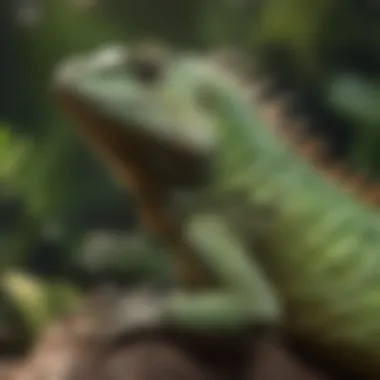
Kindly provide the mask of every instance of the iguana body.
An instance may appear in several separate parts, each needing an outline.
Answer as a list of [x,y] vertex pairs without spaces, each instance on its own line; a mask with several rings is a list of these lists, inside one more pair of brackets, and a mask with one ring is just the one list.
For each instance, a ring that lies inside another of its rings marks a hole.
[[[258,295],[257,266],[248,264],[248,254],[254,255],[279,290],[285,305],[284,331],[322,352],[333,362],[344,362],[345,366],[373,378],[380,376],[380,325],[376,320],[380,313],[378,264],[380,259],[376,251],[378,215],[344,189],[329,181],[317,170],[299,157],[290,146],[270,128],[235,78],[209,60],[201,57],[181,55],[167,58],[155,81],[147,84],[128,64],[132,58],[119,56],[96,68],[95,57],[78,59],[60,69],[57,85],[65,98],[87,110],[109,121],[107,133],[92,127],[91,134],[100,133],[102,138],[111,131],[118,130],[120,142],[131,157],[135,145],[129,142],[138,136],[143,144],[149,147],[143,155],[145,170],[159,161],[163,151],[182,149],[184,156],[197,156],[200,173],[206,167],[211,169],[202,183],[196,175],[188,176],[194,183],[179,178],[177,184],[161,170],[163,183],[174,191],[178,184],[187,186],[195,200],[193,208],[181,224],[184,241],[217,278],[226,292],[215,293],[166,300],[160,318],[183,327],[200,328],[204,326],[226,328],[228,320],[236,324],[239,318],[221,314],[221,310],[240,308],[240,324],[263,314],[274,323],[275,303],[268,308]],[[189,166],[176,162],[176,174],[185,172]]]
[[[89,74],[88,80],[96,79],[99,68],[101,72],[114,59],[124,65],[124,49],[110,47],[106,49],[101,49],[95,53],[96,57],[89,66],[85,56],[76,57],[58,67],[55,84],[56,93],[65,110],[76,121],[80,131],[84,136],[86,141],[104,158],[116,175],[132,193],[136,200],[140,216],[143,226],[177,253],[173,257],[177,274],[182,286],[189,290],[195,290],[213,284],[217,281],[213,273],[204,262],[194,255],[190,247],[183,241],[177,218],[170,206],[173,186],[180,187],[199,183],[203,178],[203,172],[199,170],[203,160],[196,152],[184,151],[179,147],[173,146],[171,150],[157,148],[157,154],[161,155],[159,161],[146,160],[145,154],[150,156],[154,143],[141,139],[136,139],[132,136],[124,136],[125,124],[128,120],[111,118],[89,99],[82,98],[71,85],[71,79],[77,82],[77,76],[85,72]],[[79,66],[82,59],[86,60],[81,71]],[[153,54],[161,51],[153,48]],[[166,166],[161,164],[166,158]],[[140,51],[144,56],[144,49]],[[151,55],[149,50],[147,58]]]

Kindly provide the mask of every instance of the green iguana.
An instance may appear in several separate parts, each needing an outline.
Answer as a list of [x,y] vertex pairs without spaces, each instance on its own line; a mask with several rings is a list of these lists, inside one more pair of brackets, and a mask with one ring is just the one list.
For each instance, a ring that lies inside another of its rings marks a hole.
[[[226,291],[213,290],[209,293],[183,294],[173,297],[172,311],[178,323],[181,327],[203,331],[214,330],[236,331],[255,321],[264,323],[279,319],[279,307],[271,289],[255,266],[247,265],[247,257],[244,250],[232,245],[236,253],[231,258],[229,251],[233,242],[227,234],[223,241],[221,234],[226,234],[225,228],[211,228],[208,232],[210,238],[215,235],[215,242],[222,244],[220,256],[216,262],[212,251],[209,263],[202,257],[210,253],[199,254],[198,250],[203,250],[203,242],[199,243],[202,247],[194,246],[185,241],[182,235],[182,225],[178,223],[177,204],[172,205],[174,195],[178,199],[184,192],[203,186],[204,180],[208,175],[204,162],[203,152],[197,151],[206,136],[193,136],[192,149],[185,149],[173,141],[172,145],[162,144],[149,136],[128,133],[129,116],[119,120],[111,118],[114,110],[105,113],[91,100],[87,101],[76,88],[78,74],[84,78],[78,69],[83,62],[83,70],[89,75],[83,84],[96,85],[97,78],[102,80],[103,72],[112,73],[107,70],[118,62],[121,77],[127,81],[135,79],[130,76],[130,70],[146,83],[155,79],[155,66],[165,59],[164,51],[156,48],[138,48],[129,68],[125,48],[114,47],[98,51],[89,61],[85,58],[70,59],[67,64],[63,63],[58,70],[55,83],[58,94],[63,105],[79,122],[81,129],[94,145],[106,158],[121,179],[125,180],[140,204],[146,226],[178,254],[174,256],[181,285],[187,290],[206,289],[214,285],[224,287]],[[105,83],[111,85],[109,95],[113,98],[109,101],[115,106],[118,98],[122,99],[124,94],[116,88],[121,79],[117,74],[115,83],[110,75]],[[172,103],[173,99],[168,92],[169,98],[162,98],[164,103],[155,105],[157,114],[147,123],[166,116],[161,110],[162,105],[169,105],[175,114],[177,105]],[[194,116],[201,122],[196,113],[188,113],[185,106],[184,113],[178,121],[188,119],[188,123],[192,123]],[[176,86],[187,99],[188,83],[179,80]],[[141,86],[138,80],[132,89],[131,96]],[[137,104],[136,112],[144,118],[145,110],[139,109]],[[230,276],[230,270],[240,274],[237,276]],[[173,122],[174,120],[165,119],[161,122]],[[142,316],[135,312],[138,321]],[[138,291],[137,299],[142,295]],[[176,323],[170,319],[169,324]],[[243,295],[237,298],[236,293]],[[124,110],[123,104],[120,111]],[[118,88],[124,90],[124,86]]]
[[[122,174],[134,174],[133,186],[143,199],[149,191],[149,181],[163,191],[155,198],[164,211],[178,209],[178,198],[182,198],[185,213],[181,219],[177,214],[176,242],[181,241],[218,281],[219,290],[203,291],[192,295],[184,293],[149,299],[144,308],[147,319],[124,316],[126,325],[147,327],[169,323],[180,328],[228,330],[228,327],[243,327],[262,318],[273,323],[281,323],[284,332],[321,354],[328,360],[370,378],[378,378],[380,374],[380,325],[377,321],[380,311],[378,268],[380,257],[375,250],[378,215],[372,207],[358,198],[344,186],[328,179],[336,174],[331,171],[326,175],[313,164],[304,159],[279,129],[269,128],[276,120],[252,102],[252,92],[234,74],[207,57],[194,54],[133,54],[121,48],[77,57],[59,66],[55,84],[63,104],[73,115],[92,142]],[[267,289],[261,267],[274,284],[284,304],[284,315],[280,317],[280,301]],[[312,147],[303,143],[301,153],[314,157]],[[158,221],[166,213],[152,212]]]

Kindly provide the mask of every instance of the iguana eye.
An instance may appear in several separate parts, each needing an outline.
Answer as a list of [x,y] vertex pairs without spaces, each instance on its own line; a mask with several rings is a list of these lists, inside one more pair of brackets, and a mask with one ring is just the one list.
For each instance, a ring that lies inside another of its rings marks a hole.
[[135,50],[131,52],[130,58],[128,62],[128,68],[135,76],[141,82],[148,84],[153,84],[159,82],[162,78],[168,65],[169,52],[161,46],[144,44],[135,48]]

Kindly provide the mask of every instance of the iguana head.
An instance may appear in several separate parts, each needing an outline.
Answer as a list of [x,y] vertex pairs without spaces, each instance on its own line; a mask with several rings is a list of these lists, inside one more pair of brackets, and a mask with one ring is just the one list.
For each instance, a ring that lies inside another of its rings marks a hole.
[[207,112],[203,112],[199,91],[203,60],[194,56],[175,55],[154,46],[143,46],[133,49],[118,45],[71,58],[59,65],[55,77],[54,86],[61,103],[77,122],[85,136],[119,173],[126,168],[130,171],[137,168],[152,180],[165,185],[187,186],[199,183],[204,179],[207,159],[213,142],[212,129],[210,125],[212,121]]

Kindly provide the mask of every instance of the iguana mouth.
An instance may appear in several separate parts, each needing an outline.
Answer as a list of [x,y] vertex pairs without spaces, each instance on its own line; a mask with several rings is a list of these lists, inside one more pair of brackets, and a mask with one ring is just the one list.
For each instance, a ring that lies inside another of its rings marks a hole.
[[226,50],[212,53],[211,58],[218,66],[233,72],[238,81],[254,102],[258,103],[261,109],[263,117],[266,121],[265,125],[270,128],[291,146],[293,150],[311,164],[328,180],[349,191],[363,202],[376,207],[380,207],[380,181],[373,179],[368,175],[354,169],[343,159],[332,158],[327,143],[322,139],[315,136],[308,127],[306,119],[291,118],[288,114],[289,104],[289,97],[285,96],[280,92],[277,96],[263,100],[261,94],[265,92],[267,86],[265,80],[256,78],[252,73],[250,59],[244,56],[238,51]]
[[172,144],[166,144],[151,137],[134,132],[140,128],[126,128],[123,122],[111,120],[85,101],[71,93],[60,89],[57,94],[58,99],[71,117],[78,122],[78,128],[85,138],[95,149],[99,153],[103,155],[105,159],[116,172],[117,176],[127,183],[129,189],[137,186],[136,182],[145,178],[152,183],[160,184],[161,187],[171,188],[189,187],[201,185],[205,181],[204,158],[192,151],[183,149]]

